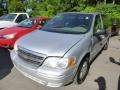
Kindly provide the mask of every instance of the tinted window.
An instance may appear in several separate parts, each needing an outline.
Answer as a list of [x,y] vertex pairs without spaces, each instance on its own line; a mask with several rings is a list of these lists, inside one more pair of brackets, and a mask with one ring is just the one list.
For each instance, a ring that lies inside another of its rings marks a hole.
[[44,31],[54,32],[61,33],[76,34],[82,33],[86,33],[90,28],[93,16],[94,15],[88,14],[84,14],[70,13],[63,13],[65,14],[61,14],[56,16],[45,24],[45,26],[43,28]]
[[22,14],[18,16],[16,20],[17,24],[18,23],[26,19],[27,19],[27,18],[26,14]]
[[13,21],[17,15],[18,14],[8,14],[4,16],[3,15],[2,20],[10,21]]
[[108,16],[103,14],[102,16],[103,24],[103,28],[105,29],[109,28],[110,24],[111,25],[110,19],[111,18],[107,17]]
[[20,27],[30,28],[36,23],[36,19],[30,18],[32,19],[28,19],[24,20],[17,25]]

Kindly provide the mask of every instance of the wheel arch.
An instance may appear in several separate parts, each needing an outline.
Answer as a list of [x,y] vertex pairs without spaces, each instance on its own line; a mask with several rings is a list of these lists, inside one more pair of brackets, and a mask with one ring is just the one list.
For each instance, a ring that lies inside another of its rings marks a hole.
[[78,65],[82,64],[81,63],[84,59],[84,58],[88,57],[90,60],[90,52],[88,52],[84,54],[81,58],[79,56],[80,61],[79,59]]
[[78,63],[79,63],[77,67],[77,70],[73,81],[74,81],[75,84],[77,84],[76,79],[78,71],[78,69],[81,63],[83,62],[84,58],[88,57],[90,60],[90,52],[86,52],[88,53],[84,54],[82,58],[78,58],[80,59]]

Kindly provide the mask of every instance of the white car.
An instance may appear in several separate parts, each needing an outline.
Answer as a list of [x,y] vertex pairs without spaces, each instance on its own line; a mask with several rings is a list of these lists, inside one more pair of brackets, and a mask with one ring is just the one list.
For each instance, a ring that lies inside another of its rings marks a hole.
[[0,30],[5,28],[15,26],[16,25],[23,20],[29,18],[29,15],[26,13],[11,13],[4,15],[0,20]]

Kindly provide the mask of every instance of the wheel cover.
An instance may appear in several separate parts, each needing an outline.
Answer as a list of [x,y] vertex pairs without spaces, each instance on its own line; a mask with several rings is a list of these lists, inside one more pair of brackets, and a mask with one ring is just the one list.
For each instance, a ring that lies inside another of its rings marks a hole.
[[79,77],[81,79],[83,79],[85,76],[87,72],[88,66],[87,61],[85,61],[82,66],[81,71]]

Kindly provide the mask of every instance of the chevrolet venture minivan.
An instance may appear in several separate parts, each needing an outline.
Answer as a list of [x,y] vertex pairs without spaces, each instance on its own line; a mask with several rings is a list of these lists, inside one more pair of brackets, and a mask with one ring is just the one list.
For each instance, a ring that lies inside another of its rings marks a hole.
[[46,23],[42,30],[36,30],[29,34],[19,39],[15,44],[14,50],[11,53],[11,57],[14,64],[17,69],[23,74],[27,77],[30,78],[35,81],[44,85],[52,87],[58,87],[67,85],[73,82],[80,84],[81,83],[85,80],[86,76],[88,73],[90,65],[90,63],[95,56],[103,49],[107,49],[108,45],[109,37],[109,35],[106,30],[104,30],[102,18],[102,15],[98,13],[89,13],[69,12],[65,12],[67,13],[62,13],[57,15],[52,19]]

